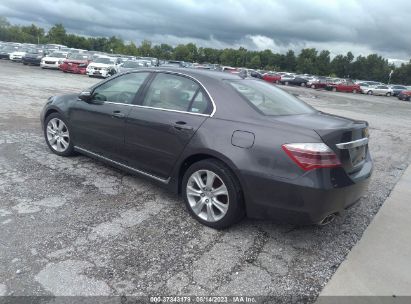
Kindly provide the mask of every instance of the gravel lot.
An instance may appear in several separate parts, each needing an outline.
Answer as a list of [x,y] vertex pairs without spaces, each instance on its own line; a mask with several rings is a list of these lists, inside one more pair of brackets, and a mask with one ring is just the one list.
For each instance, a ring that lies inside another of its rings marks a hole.
[[217,231],[205,227],[190,218],[179,198],[165,191],[143,178],[131,176],[86,157],[61,158],[51,153],[43,140],[39,119],[39,113],[48,96],[69,92],[78,92],[100,80],[27,66],[0,60],[0,295],[268,295],[272,296],[287,295],[316,297],[352,247],[359,239],[410,161],[411,141],[411,103],[402,102],[394,98],[327,92],[303,88],[286,88],[320,110],[331,113],[369,121],[371,137],[370,148],[376,164],[369,190],[360,203],[327,227],[299,227],[246,219],[229,230]]

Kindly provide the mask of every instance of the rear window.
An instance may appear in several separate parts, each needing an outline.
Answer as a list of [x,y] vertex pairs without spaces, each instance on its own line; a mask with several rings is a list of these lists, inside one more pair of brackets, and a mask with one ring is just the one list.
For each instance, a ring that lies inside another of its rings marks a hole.
[[262,81],[256,80],[233,80],[227,81],[252,107],[262,114],[269,116],[306,114],[316,112],[313,108],[294,96],[272,85]]

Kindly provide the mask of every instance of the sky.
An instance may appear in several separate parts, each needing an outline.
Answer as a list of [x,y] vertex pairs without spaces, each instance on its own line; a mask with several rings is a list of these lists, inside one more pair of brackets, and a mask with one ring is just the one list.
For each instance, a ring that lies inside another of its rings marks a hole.
[[350,51],[356,56],[377,53],[387,58],[406,60],[411,59],[411,24],[410,20],[411,0],[217,0],[91,0],[0,0],[0,16],[4,16],[13,24],[34,24],[49,29],[53,24],[62,23],[68,32],[89,36],[118,36],[127,41],[132,41],[138,44],[145,38],[156,44],[165,43],[173,45],[194,42],[197,46],[219,48],[237,48],[241,46],[253,50],[270,49],[274,52],[284,53],[290,49],[299,52],[302,48],[313,47],[319,50],[328,49],[333,56]]

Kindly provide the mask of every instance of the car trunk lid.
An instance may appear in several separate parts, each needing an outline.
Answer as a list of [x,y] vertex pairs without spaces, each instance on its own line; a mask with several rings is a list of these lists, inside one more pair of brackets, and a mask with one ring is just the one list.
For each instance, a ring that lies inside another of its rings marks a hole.
[[344,169],[348,174],[352,174],[360,170],[365,163],[368,150],[368,123],[364,121],[359,121],[320,112],[317,112],[309,114],[299,115],[279,116],[274,118],[275,120],[312,129],[316,132],[327,145],[336,153],[340,160]]

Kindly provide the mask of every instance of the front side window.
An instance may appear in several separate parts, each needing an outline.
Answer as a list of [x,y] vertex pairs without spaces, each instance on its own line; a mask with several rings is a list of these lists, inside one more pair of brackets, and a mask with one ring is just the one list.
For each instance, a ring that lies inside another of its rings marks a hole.
[[105,101],[119,103],[131,104],[133,101],[136,94],[142,85],[149,74],[148,71],[144,73],[132,73],[120,76],[113,79],[107,82],[96,88],[93,92],[92,98],[96,101]]
[[205,113],[207,106],[201,105],[203,100],[199,94],[200,88],[198,84],[192,80],[178,75],[158,73],[152,82],[143,101],[143,105],[156,108],[184,111],[189,111],[199,113]]
[[315,112],[315,110],[307,104],[288,93],[280,89],[265,82],[256,80],[249,80],[245,79],[243,80],[238,80],[228,81],[229,84],[255,109],[262,114],[270,116],[285,115],[307,114]]

